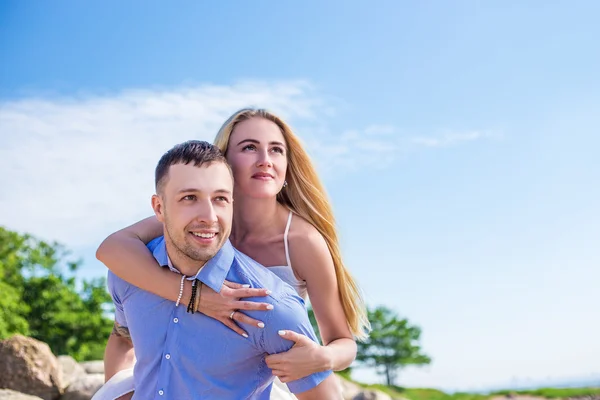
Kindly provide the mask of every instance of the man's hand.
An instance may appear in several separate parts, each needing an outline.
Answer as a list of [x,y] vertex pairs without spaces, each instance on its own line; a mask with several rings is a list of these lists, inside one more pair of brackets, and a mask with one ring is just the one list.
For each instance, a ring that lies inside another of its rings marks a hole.
[[[274,307],[267,303],[263,303],[252,301],[240,301],[240,298],[253,297],[264,297],[271,293],[269,290],[261,288],[251,288],[247,285],[225,281],[219,294],[206,285],[202,285],[200,297],[199,311],[206,315],[219,321],[237,333],[245,337],[248,337],[247,333],[238,326],[237,322],[257,326],[261,328],[265,327],[263,323],[244,314],[240,310],[270,310]],[[233,312],[233,319],[230,318]]]

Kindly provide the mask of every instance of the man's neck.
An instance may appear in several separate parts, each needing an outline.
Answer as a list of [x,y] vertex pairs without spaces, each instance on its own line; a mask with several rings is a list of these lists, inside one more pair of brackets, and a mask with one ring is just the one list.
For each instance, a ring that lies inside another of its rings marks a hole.
[[178,270],[182,274],[188,276],[195,276],[203,267],[207,263],[204,261],[199,261],[193,260],[188,257],[180,251],[177,247],[173,245],[171,241],[165,238],[166,249],[168,257],[173,267]]

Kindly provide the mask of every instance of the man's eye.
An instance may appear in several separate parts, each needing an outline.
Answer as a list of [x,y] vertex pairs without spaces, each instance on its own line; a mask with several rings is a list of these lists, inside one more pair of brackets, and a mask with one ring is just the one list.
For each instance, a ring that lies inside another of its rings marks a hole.
[[188,195],[184,197],[181,199],[184,200],[192,201],[196,200],[196,196],[194,195]]
[[229,198],[228,198],[224,196],[219,196],[215,198],[215,201],[222,202],[229,202]]

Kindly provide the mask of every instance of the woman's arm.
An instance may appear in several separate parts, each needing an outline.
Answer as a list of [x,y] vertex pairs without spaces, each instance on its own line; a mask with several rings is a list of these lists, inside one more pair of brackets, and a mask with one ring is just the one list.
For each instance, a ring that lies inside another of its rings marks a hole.
[[[169,300],[176,301],[179,289],[179,283],[177,283],[177,291],[172,294],[172,282],[179,281],[179,277],[167,271],[155,267],[159,265],[150,251],[145,245],[163,234],[163,224],[152,216],[109,235],[100,245],[96,253],[96,258],[104,264],[116,275],[122,279],[136,286]],[[189,287],[185,298],[188,302],[191,292]],[[164,285],[159,279],[166,279],[166,284]]]
[[[146,245],[151,240],[163,234],[163,224],[154,217],[150,217],[112,234],[103,241],[96,252],[96,257],[112,271],[117,276],[133,285],[166,299],[176,302],[179,294],[181,280],[181,276],[165,268],[161,268]],[[246,332],[239,327],[236,322],[258,325],[260,321],[251,318],[241,312],[235,312],[235,321],[228,318],[233,310],[267,310],[268,304],[248,301],[238,301],[243,297],[266,296],[267,288],[263,289],[244,288],[241,284],[226,281],[218,294],[207,286],[203,284],[199,311],[206,315],[218,320],[241,335],[246,336]],[[191,296],[191,283],[186,280],[181,301],[181,305],[187,305]]]
[[[340,299],[333,261],[325,241],[321,235],[311,226],[311,231],[289,236],[291,262],[298,277],[306,281],[308,293],[317,321],[324,346],[316,346],[312,343],[303,341],[303,345],[295,347],[285,353],[267,356],[267,364],[279,377],[282,382],[287,382],[301,378],[316,372],[330,369],[336,371],[345,369],[354,361],[357,351],[357,346],[346,320]],[[295,333],[286,331],[284,338],[295,341]]]

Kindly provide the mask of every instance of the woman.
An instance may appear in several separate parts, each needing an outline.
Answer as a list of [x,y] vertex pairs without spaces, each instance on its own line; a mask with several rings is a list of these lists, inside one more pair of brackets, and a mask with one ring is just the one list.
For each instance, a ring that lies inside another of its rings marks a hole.
[[[234,174],[234,216],[230,240],[236,248],[270,269],[295,288],[303,298],[309,297],[318,324],[323,346],[312,343],[296,346],[285,353],[267,356],[266,363],[283,384],[326,369],[339,370],[347,368],[355,358],[357,350],[355,340],[364,338],[370,326],[358,288],[342,261],[331,207],[309,157],[288,125],[272,113],[259,109],[242,109],[226,120],[214,142],[225,154]],[[162,226],[153,216],[111,235],[102,243],[97,252],[97,258],[122,279],[169,300],[177,301],[180,285],[179,276],[156,267],[157,263],[144,244],[162,234]],[[239,301],[240,297],[265,296],[267,289],[246,289],[237,284],[226,282],[219,295],[203,284],[199,311],[220,321],[242,335],[246,333],[234,322],[262,325],[238,310],[258,309],[268,311],[264,303]],[[182,304],[187,304],[191,290],[189,284],[184,289]],[[284,338],[297,341],[298,334],[286,331]]]

